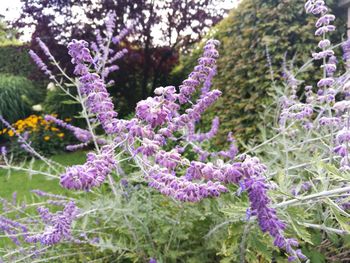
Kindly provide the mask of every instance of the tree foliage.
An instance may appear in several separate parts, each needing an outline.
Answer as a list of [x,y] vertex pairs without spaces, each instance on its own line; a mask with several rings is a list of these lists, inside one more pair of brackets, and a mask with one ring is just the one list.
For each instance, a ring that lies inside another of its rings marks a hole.
[[[208,0],[174,1],[166,0],[162,1],[140,0],[100,0],[96,1],[88,0],[80,1],[76,0],[64,1],[50,0],[46,1],[38,0],[22,0],[23,5],[21,15],[14,25],[21,28],[28,26],[35,28],[33,39],[40,37],[48,46],[54,55],[60,58],[61,64],[69,69],[69,60],[65,54],[67,54],[63,44],[73,38],[90,40],[96,40],[96,30],[103,30],[103,21],[107,15],[108,11],[116,11],[116,34],[132,21],[135,28],[125,44],[129,51],[122,64],[120,71],[112,76],[117,86],[111,88],[110,92],[122,99],[117,101],[122,113],[128,113],[140,98],[145,98],[153,93],[155,87],[162,85],[177,61],[179,49],[184,49],[202,37],[211,27],[221,20],[223,16],[228,10],[218,5],[223,0]],[[34,40],[31,48],[40,53]]]

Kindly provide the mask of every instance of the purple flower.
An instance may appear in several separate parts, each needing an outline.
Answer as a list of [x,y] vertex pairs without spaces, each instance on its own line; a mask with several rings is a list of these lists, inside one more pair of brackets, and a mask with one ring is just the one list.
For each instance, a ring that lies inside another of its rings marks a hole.
[[86,62],[88,63],[92,63],[93,61],[92,56],[91,58],[90,52],[88,48],[88,44],[86,41],[82,40],[77,40],[73,39],[68,45],[68,53],[72,58],[72,63],[76,65],[78,65],[82,64]]
[[65,173],[61,175],[60,183],[64,188],[78,190],[85,190],[87,191],[94,187],[100,186],[104,182],[105,178],[112,170],[115,166],[114,154],[113,147],[108,146],[104,146],[101,150],[101,154],[97,155],[93,153],[89,153],[87,156],[87,162],[83,165],[75,165],[71,167],[67,168]]
[[61,120],[51,115],[46,115],[44,119],[50,122],[53,122],[59,126],[60,126],[68,130],[73,132],[74,136],[80,141],[84,143],[88,142],[92,140],[92,137],[89,131],[81,129],[82,128],[76,127]]
[[118,70],[120,68],[116,65],[111,65],[113,66],[106,67],[102,73],[101,74],[102,79],[106,79],[109,74],[113,72]]
[[323,39],[325,40],[320,40],[318,46],[320,49],[325,49],[331,45],[331,42],[327,39]]
[[49,70],[47,66],[37,54],[32,50],[30,50],[29,53],[30,56],[38,67],[47,75],[50,76],[52,75],[51,71]]
[[348,154],[348,150],[346,146],[347,145],[339,145],[337,146],[332,150],[340,156],[342,157],[346,157]]
[[211,130],[206,133],[193,133],[194,131],[194,123],[189,123],[189,126],[193,127],[191,134],[189,134],[188,139],[190,141],[195,141],[202,142],[206,140],[209,140],[214,137],[217,133],[219,129],[219,119],[220,118],[216,117],[212,120]]
[[160,165],[170,170],[174,170],[181,162],[181,155],[175,150],[168,152],[162,150],[158,152],[157,152],[155,156],[155,162]]
[[115,44],[119,44],[121,40],[125,38],[133,29],[134,28],[134,24],[132,22],[129,26],[120,31],[118,35],[112,38],[112,42]]
[[325,25],[327,26],[323,26],[319,28],[315,31],[315,35],[318,36],[322,35],[328,32],[335,31],[336,27],[333,25]]
[[153,127],[159,126],[165,123],[168,117],[171,113],[171,112],[168,108],[164,107],[162,103],[161,102],[161,98],[159,97],[151,98],[153,97],[149,97],[145,100],[143,100],[137,103],[136,110],[136,114],[138,118],[145,121],[151,125]]
[[227,192],[227,188],[218,182],[209,181],[205,183],[194,183],[188,180],[184,177],[177,177],[173,174],[169,173],[167,169],[153,168],[150,172],[148,178],[149,182],[149,186],[158,190],[163,194],[174,198],[180,201],[187,202],[198,202],[205,198],[211,197],[215,197],[219,196],[222,192]]
[[109,13],[108,11],[106,22],[105,22],[107,34],[108,36],[112,36],[113,34],[113,32],[115,28],[116,13],[111,11]]
[[[305,5],[306,12],[311,13],[315,15],[320,15],[320,17],[315,24],[317,29],[315,33],[316,36],[323,36],[323,40],[319,42],[318,46],[322,51],[312,54],[313,58],[317,60],[323,59],[324,63],[321,67],[323,68],[326,76],[317,83],[318,88],[324,88],[324,91],[326,91],[326,87],[332,86],[336,81],[332,78],[336,70],[336,65],[337,61],[334,55],[334,50],[328,49],[331,43],[328,39],[325,38],[325,34],[329,32],[333,31],[337,28],[333,25],[329,24],[335,20],[335,16],[331,14],[326,14],[328,10],[324,0],[308,0]],[[318,99],[319,102],[333,102],[335,99],[335,94],[328,92],[325,94],[319,94]],[[327,57],[329,57],[328,61],[325,63]]]
[[20,245],[20,241],[19,237],[22,236],[25,238],[27,235],[28,230],[26,226],[20,223],[5,217],[1,216],[0,217],[0,230],[10,237],[14,244],[19,245]]
[[318,87],[332,86],[334,84],[335,80],[332,78],[323,78],[325,79],[321,79],[317,84]]
[[187,113],[189,118],[196,121],[200,120],[200,118],[203,112],[213,104],[219,97],[222,94],[221,91],[217,90],[212,90],[203,95],[200,99],[197,100],[195,105],[191,108],[186,110],[186,114]]
[[141,153],[146,156],[152,156],[158,151],[160,147],[160,143],[156,141],[147,139],[148,138],[144,138],[141,146],[137,148],[135,153]]
[[335,56],[331,56],[328,60],[329,61],[325,64],[321,66],[321,68],[325,68],[327,76],[331,77],[331,75],[332,77],[337,68],[337,60]]
[[76,206],[74,202],[70,200],[70,202],[66,204],[63,211],[52,214],[45,208],[39,208],[38,211],[42,219],[46,226],[44,232],[40,234],[29,236],[26,237],[26,241],[30,243],[35,243],[39,242],[44,245],[48,245],[48,246],[56,244],[63,240],[68,240],[72,239],[71,232],[71,227],[72,223],[76,217],[78,211]]
[[110,62],[110,64],[116,61],[117,60],[121,59],[124,55],[128,53],[128,50],[125,48],[115,53],[108,61],[109,64]]
[[145,121],[153,127],[160,126],[170,121],[173,117],[177,115],[177,111],[179,110],[179,105],[175,103],[176,97],[176,92],[175,87],[171,86],[166,87],[160,87],[155,90],[156,97],[149,97],[145,100],[138,102],[136,108],[136,116],[141,120]]
[[350,142],[350,130],[346,128],[344,128],[338,132],[336,136],[337,141],[339,144],[346,143]]
[[350,39],[349,39],[342,44],[343,54],[343,58],[347,63],[350,59]]
[[242,167],[245,173],[244,186],[247,192],[251,204],[250,208],[251,210],[251,214],[256,216],[260,227],[263,232],[268,232],[274,239],[274,245],[280,248],[285,249],[288,254],[293,256],[296,255],[301,259],[307,258],[299,251],[297,252],[292,248],[298,246],[298,242],[293,239],[289,239],[284,236],[284,231],[286,227],[285,223],[279,220],[276,213],[276,210],[270,207],[271,202],[267,194],[268,187],[265,179],[263,175],[266,169],[266,167],[260,163],[258,159],[247,156],[242,165]]
[[204,179],[208,180],[219,181],[227,184],[229,183],[233,183],[237,184],[243,176],[243,171],[240,163],[235,163],[221,167],[214,166],[212,163],[204,163],[196,161],[192,161],[189,167],[186,172],[185,176],[187,180],[195,180]]
[[316,53],[312,53],[312,57],[317,60],[319,60],[329,57],[334,56],[334,51],[332,50],[323,50],[325,51],[321,51]]
[[344,100],[336,102],[333,106],[333,108],[337,113],[341,113],[345,111],[349,108],[350,108],[350,101],[346,100]]
[[333,126],[337,127],[340,123],[341,122],[340,118],[336,117],[321,117],[319,120],[319,124],[322,126]]
[[328,26],[330,23],[331,22],[335,20],[335,16],[331,14],[327,14],[325,15],[324,15],[318,19],[315,25],[317,27]]
[[90,73],[86,70],[81,70],[88,67],[83,63],[92,63],[93,61],[89,51],[87,42],[82,40],[80,41],[74,40],[68,45],[69,53],[72,57],[72,63],[76,65],[75,70],[75,74],[80,75],[79,81],[81,82],[80,90],[83,95],[87,96],[87,100],[86,105],[90,112],[97,115],[96,116],[98,120],[107,134],[111,134],[119,132],[120,126],[119,127],[120,122],[116,118],[117,114],[114,110],[114,106],[104,83],[100,76],[96,74]]
[[231,159],[231,160],[235,158],[239,151],[238,150],[237,145],[236,147],[236,142],[232,135],[232,133],[231,131],[228,135],[227,141],[231,142],[230,143],[230,145],[229,150],[225,151],[220,151],[219,154],[220,155],[223,157]]
[[49,49],[43,41],[38,37],[37,36],[36,40],[38,43],[41,49],[47,57],[51,60],[53,60],[53,57]]
[[4,158],[7,154],[7,148],[5,146],[1,146],[0,151],[1,154]]
[[327,6],[326,6],[324,1],[322,0],[308,0],[305,5],[305,8],[307,13],[311,13],[315,15],[321,14],[321,15],[325,14],[328,10]]
[[67,197],[60,195],[50,193],[40,190],[37,189],[30,191],[38,196],[42,197],[46,197],[51,198],[62,200],[67,200]]
[[204,47],[204,52],[203,57],[198,59],[198,65],[194,69],[189,75],[187,79],[183,81],[182,85],[179,86],[180,90],[180,93],[178,97],[180,103],[183,104],[188,102],[190,97],[195,91],[198,86],[203,82],[207,82],[204,88],[205,93],[210,85],[211,78],[214,76],[216,68],[216,59],[219,54],[216,48],[220,43],[216,40],[209,40]]

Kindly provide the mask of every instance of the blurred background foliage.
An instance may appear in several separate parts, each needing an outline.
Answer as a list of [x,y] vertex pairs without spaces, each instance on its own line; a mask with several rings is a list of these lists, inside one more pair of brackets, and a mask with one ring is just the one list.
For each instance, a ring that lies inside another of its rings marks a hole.
[[[41,101],[43,97],[40,92],[36,87],[33,82],[26,78],[22,76],[18,76],[0,73],[0,113],[8,122],[12,123],[19,119],[23,118],[27,116],[33,112],[32,108],[31,106]],[[3,127],[1,123],[0,127]]]
[[[185,50],[204,36],[212,26],[218,23],[229,10],[219,3],[223,0],[195,0],[190,1],[172,0],[155,1],[145,0],[127,0],[121,1],[113,0],[109,1],[103,0],[82,0],[62,1],[50,0],[46,1],[36,0],[21,0],[23,5],[19,18],[12,23],[12,27],[18,28],[35,27],[29,47],[39,54],[43,55],[34,39],[39,36],[48,46],[53,54],[58,60],[61,66],[71,73],[72,67],[65,45],[73,38],[84,39],[89,42],[96,41],[96,30],[103,32],[104,26],[103,22],[107,15],[108,11],[116,11],[116,22],[115,35],[132,22],[134,26],[132,32],[118,48],[127,48],[129,52],[119,64],[120,70],[109,77],[114,80],[115,84],[109,88],[109,92],[116,98],[115,102],[121,116],[128,115],[134,108],[138,101],[152,95],[155,88],[165,84],[171,71],[178,61],[179,50]],[[111,48],[117,49],[113,44]],[[73,12],[78,8],[79,12]]]

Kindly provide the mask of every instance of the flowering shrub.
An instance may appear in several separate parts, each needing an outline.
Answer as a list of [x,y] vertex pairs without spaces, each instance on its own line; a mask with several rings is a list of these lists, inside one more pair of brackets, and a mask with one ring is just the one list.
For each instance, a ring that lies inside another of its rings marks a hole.
[[[20,142],[16,136],[16,133],[21,136],[25,140],[29,142],[31,146],[37,150],[41,154],[51,155],[60,151],[61,151],[64,146],[67,142],[71,136],[67,134],[65,130],[60,129],[54,122],[45,120],[42,116],[32,115],[24,119],[21,119],[12,124],[12,129],[8,127],[3,129],[0,134],[10,141],[9,149],[12,154],[17,158],[21,156],[27,152],[22,149],[26,147]],[[72,119],[66,119],[66,121],[70,121]]]
[[[310,87],[306,87],[306,102],[300,101],[296,93],[301,83],[291,69],[285,67],[286,90],[280,101],[279,122],[273,137],[239,154],[232,135],[228,134],[229,148],[215,152],[205,147],[204,141],[210,140],[218,131],[218,119],[214,120],[211,130],[203,133],[197,130],[196,125],[202,115],[220,96],[222,92],[211,88],[211,82],[216,72],[217,47],[221,43],[212,39],[207,41],[202,56],[188,77],[178,88],[171,86],[156,88],[154,97],[138,102],[135,116],[129,120],[118,119],[105,84],[107,76],[104,66],[109,55],[120,57],[124,51],[114,52],[107,47],[110,41],[119,41],[126,31],[115,37],[110,34],[114,18],[113,14],[108,15],[106,40],[91,46],[95,53],[90,52],[90,44],[83,40],[73,40],[68,46],[77,80],[62,73],[65,78],[77,87],[78,96],[73,96],[52,74],[50,70],[34,52],[30,53],[42,70],[66,93],[82,105],[82,117],[86,120],[87,130],[80,129],[49,115],[44,118],[71,131],[81,144],[70,146],[71,151],[92,143],[96,148],[88,154],[85,164],[64,167],[41,155],[17,133],[19,140],[29,152],[46,163],[47,169],[35,170],[31,167],[15,166],[8,157],[6,149],[2,149],[3,168],[22,170],[45,175],[59,180],[62,187],[77,192],[74,198],[34,191],[47,201],[27,205],[37,208],[38,216],[33,220],[23,208],[6,211],[0,219],[0,229],[17,244],[24,246],[19,252],[27,258],[38,256],[50,258],[57,245],[69,252],[79,244],[84,254],[91,246],[120,261],[127,259],[136,261],[167,262],[174,259],[174,250],[178,252],[176,259],[181,258],[181,253],[186,255],[184,261],[191,260],[188,250],[176,250],[183,238],[182,231],[191,230],[191,236],[187,239],[195,239],[204,232],[188,225],[187,219],[193,224],[202,219],[211,225],[205,227],[206,236],[222,235],[221,229],[227,225],[230,234],[220,243],[222,247],[219,254],[224,261],[257,262],[257,258],[265,262],[289,260],[299,262],[314,258],[312,247],[316,243],[312,237],[314,231],[325,236],[349,234],[348,216],[350,186],[348,186],[348,115],[342,113],[348,104],[346,99],[335,103],[337,92],[346,91],[347,73],[336,78],[334,53],[325,37],[325,33],[336,30],[331,24],[335,17],[327,13],[328,9],[323,0],[308,0],[306,10],[320,17],[316,24],[316,36],[323,35],[320,45],[321,51],[313,54],[314,59],[323,58],[324,78],[318,82],[319,91],[315,95]],[[159,226],[163,230],[170,227],[181,231],[167,230],[166,242],[160,237],[154,236]],[[16,251],[4,254],[3,259],[12,261],[18,256]],[[55,61],[43,43],[38,40],[48,58]],[[348,60],[348,41],[343,46],[345,53],[344,59]],[[13,220],[4,215],[17,212],[17,219]],[[201,250],[196,247],[196,259],[201,258]],[[96,129],[102,129],[106,134],[97,133]],[[107,59],[101,60],[101,53]]]

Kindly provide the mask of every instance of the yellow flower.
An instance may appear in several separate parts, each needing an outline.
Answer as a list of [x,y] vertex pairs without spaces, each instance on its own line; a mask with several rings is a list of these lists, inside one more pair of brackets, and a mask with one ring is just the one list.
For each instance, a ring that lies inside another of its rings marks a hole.
[[41,125],[48,125],[48,122],[45,120],[41,120],[40,124],[41,122]]
[[9,130],[8,133],[9,136],[12,137],[14,136],[14,132],[11,130]]
[[63,138],[64,137],[64,133],[61,133],[57,134],[58,137]]
[[69,122],[73,119],[69,118],[66,118],[64,120],[67,122]]
[[50,140],[50,136],[45,136],[44,139],[45,141],[49,141]]
[[59,131],[59,129],[55,127],[51,127],[51,131],[55,131],[53,132],[58,131]]

